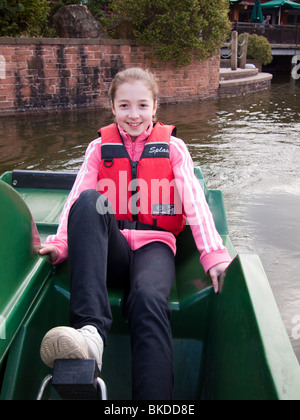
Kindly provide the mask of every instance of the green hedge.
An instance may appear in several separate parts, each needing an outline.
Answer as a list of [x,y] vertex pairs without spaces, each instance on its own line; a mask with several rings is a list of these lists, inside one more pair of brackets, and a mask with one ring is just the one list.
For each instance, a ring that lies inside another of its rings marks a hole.
[[228,16],[229,4],[228,0],[187,0],[183,1],[173,0],[112,0],[112,8],[119,17],[127,19],[131,24],[135,38],[145,45],[153,47],[155,56],[163,60],[176,60],[179,65],[187,65],[195,56],[199,59],[204,60],[212,56],[220,48],[222,44],[227,38],[231,28]]
[[36,36],[40,35],[43,29],[47,24],[50,11],[50,3],[46,0],[0,0],[0,36],[14,37],[21,36]]
[[247,57],[253,59],[257,60],[262,62],[263,65],[267,65],[271,63],[273,59],[272,53],[272,49],[268,39],[263,36],[259,36],[255,34],[249,36],[248,45],[248,50]]

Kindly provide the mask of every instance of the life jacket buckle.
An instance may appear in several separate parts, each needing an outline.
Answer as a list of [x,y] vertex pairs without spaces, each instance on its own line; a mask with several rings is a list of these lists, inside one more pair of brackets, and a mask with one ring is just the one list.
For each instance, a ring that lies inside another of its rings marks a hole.
[[104,165],[107,169],[108,168],[112,167],[113,163],[113,158],[109,159],[105,159],[104,161]]

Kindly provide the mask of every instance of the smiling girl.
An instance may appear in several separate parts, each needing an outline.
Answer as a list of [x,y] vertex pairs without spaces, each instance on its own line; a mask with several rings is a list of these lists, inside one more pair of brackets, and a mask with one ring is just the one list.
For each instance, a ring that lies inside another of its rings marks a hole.
[[[126,309],[131,337],[132,359],[133,399],[140,400],[172,399],[173,371],[173,352],[170,319],[169,298],[175,275],[176,236],[184,229],[187,216],[200,256],[200,260],[206,272],[210,274],[215,292],[218,293],[218,278],[230,264],[231,259],[216,229],[203,192],[194,174],[193,162],[184,142],[174,136],[174,127],[153,122],[156,114],[158,89],[153,74],[135,67],[118,73],[112,83],[110,94],[112,111],[115,117],[115,123],[98,131],[101,135],[88,146],[84,162],[79,172],[62,214],[57,234],[48,238],[40,253],[49,255],[54,265],[69,259],[71,289],[70,312],[70,327],[57,327],[48,332],[44,338],[41,347],[41,359],[51,368],[57,358],[94,358],[101,370],[103,348],[106,344],[112,318],[106,285],[113,287],[120,286],[129,288]],[[160,194],[153,186],[168,186],[168,194]]]

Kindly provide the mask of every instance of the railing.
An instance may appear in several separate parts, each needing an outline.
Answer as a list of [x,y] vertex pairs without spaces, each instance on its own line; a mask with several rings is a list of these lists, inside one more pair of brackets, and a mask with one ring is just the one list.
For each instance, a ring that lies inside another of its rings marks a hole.
[[221,53],[221,57],[224,59],[230,58],[231,62],[231,69],[236,71],[240,62],[240,68],[245,69],[247,58],[248,41],[249,35],[248,33],[244,33],[239,43],[237,31],[232,31],[231,36],[231,41],[225,44],[225,48],[226,46],[227,51]]
[[239,34],[244,33],[255,34],[264,36],[268,39],[271,44],[283,44],[300,45],[300,25],[270,25],[251,23],[244,23],[236,21],[232,23],[233,30],[237,31]]

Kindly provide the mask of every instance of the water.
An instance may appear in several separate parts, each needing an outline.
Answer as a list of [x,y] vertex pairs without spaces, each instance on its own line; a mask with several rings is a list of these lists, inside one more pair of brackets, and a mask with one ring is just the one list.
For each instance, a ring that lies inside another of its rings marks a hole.
[[[209,188],[223,190],[228,219],[230,234],[238,253],[257,253],[261,258],[295,352],[300,361],[300,242],[300,83],[288,78],[281,80],[275,78],[271,90],[243,97],[193,104],[160,106],[159,120],[177,125],[178,136],[185,140],[196,164],[200,164]],[[0,118],[0,173],[14,169],[77,171],[81,165],[87,145],[96,135],[98,128],[111,122],[110,111],[93,111],[11,118]]]

